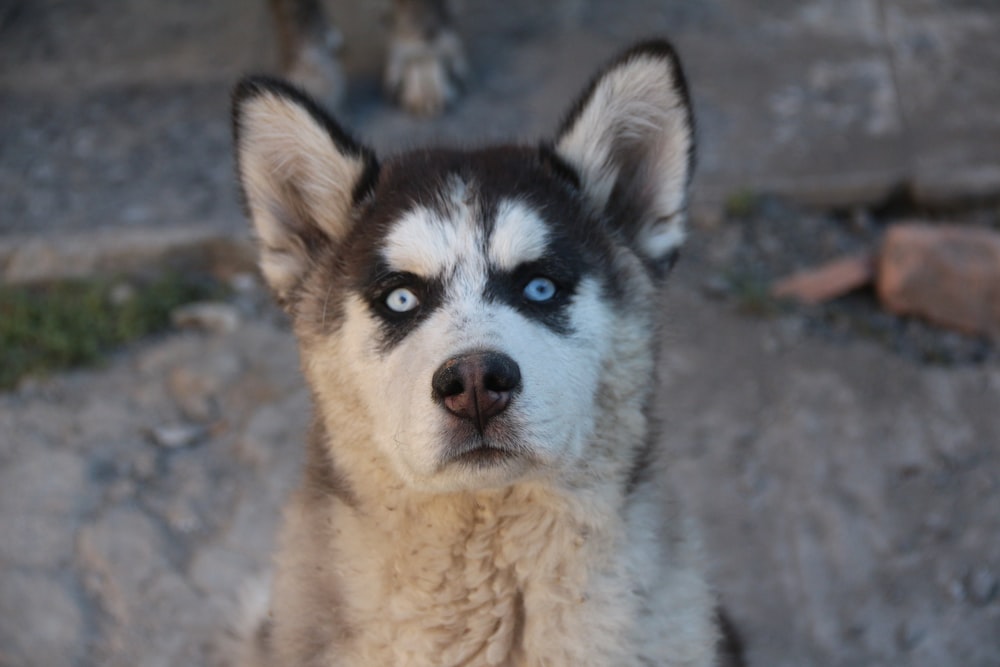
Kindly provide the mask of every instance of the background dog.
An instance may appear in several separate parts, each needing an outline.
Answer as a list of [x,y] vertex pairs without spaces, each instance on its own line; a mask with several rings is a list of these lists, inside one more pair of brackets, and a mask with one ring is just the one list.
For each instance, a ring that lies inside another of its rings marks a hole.
[[[426,115],[439,113],[456,99],[466,77],[468,69],[462,43],[454,27],[452,2],[448,0],[393,0],[387,19],[389,35],[382,85],[389,96],[411,113]],[[268,0],[275,27],[282,69],[291,80],[331,107],[337,106],[343,94],[345,83],[338,55],[343,43],[342,35],[328,18],[319,0]]]
[[247,209],[259,238],[261,271],[292,319],[316,411],[304,480],[286,512],[269,621],[258,636],[259,662],[284,665],[711,665],[717,636],[712,596],[702,576],[698,541],[660,475],[667,456],[649,413],[656,381],[658,293],[682,242],[693,151],[692,119],[683,75],[675,52],[665,42],[648,42],[629,50],[600,73],[570,111],[551,145],[412,151],[381,162],[300,91],[272,79],[248,78],[236,88],[234,117],[238,167]]

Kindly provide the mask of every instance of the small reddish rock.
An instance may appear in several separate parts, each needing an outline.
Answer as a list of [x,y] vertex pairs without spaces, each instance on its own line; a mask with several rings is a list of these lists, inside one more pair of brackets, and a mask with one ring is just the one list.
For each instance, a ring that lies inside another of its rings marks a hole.
[[1000,234],[986,229],[955,226],[935,226],[924,224],[899,224],[889,229],[884,240],[878,264],[877,287],[879,298],[887,309],[898,314],[921,316],[933,322],[971,334],[1000,337]]
[[869,253],[838,258],[819,266],[801,271],[780,280],[772,286],[771,293],[776,298],[788,298],[808,304],[816,304],[836,298],[871,283],[874,278],[874,259]]

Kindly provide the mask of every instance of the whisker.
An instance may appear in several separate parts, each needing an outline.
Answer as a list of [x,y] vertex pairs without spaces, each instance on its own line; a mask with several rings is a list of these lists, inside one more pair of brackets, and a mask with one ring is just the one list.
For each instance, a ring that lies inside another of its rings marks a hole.
[[324,329],[326,328],[326,321],[328,305],[331,293],[333,289],[333,284],[329,285],[325,295],[324,300],[323,307],[321,315],[321,328]]

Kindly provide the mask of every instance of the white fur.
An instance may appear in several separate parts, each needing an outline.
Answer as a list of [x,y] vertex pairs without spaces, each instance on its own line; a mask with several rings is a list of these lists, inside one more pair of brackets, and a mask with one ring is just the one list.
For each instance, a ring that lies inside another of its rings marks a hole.
[[521,264],[537,260],[543,255],[548,243],[548,231],[538,214],[522,202],[516,201],[505,201],[500,204],[496,215],[495,226],[490,240],[489,257],[493,264],[503,270],[512,270]]
[[454,215],[443,218],[440,213],[428,208],[417,207],[407,212],[393,227],[385,242],[382,255],[395,271],[412,273],[427,278],[432,278],[452,274],[460,263],[479,260],[477,249],[481,239],[476,228],[471,222],[472,211],[464,200],[464,184],[457,181],[450,184],[451,194],[450,209]]

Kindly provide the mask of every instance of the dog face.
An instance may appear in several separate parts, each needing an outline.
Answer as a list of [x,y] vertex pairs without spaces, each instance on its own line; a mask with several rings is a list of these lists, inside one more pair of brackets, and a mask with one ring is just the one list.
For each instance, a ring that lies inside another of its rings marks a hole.
[[235,100],[237,158],[246,204],[260,241],[262,274],[291,315],[302,345],[303,362],[320,410],[342,441],[365,442],[408,485],[427,492],[485,488],[582,467],[593,453],[587,449],[603,425],[641,408],[650,373],[652,289],[664,275],[683,237],[684,208],[691,164],[692,130],[683,79],[671,49],[655,42],[630,50],[597,78],[570,113],[554,143],[539,148],[501,147],[470,151],[428,150],[404,154],[381,164],[303,94],[273,80],[249,79],[239,86]]

